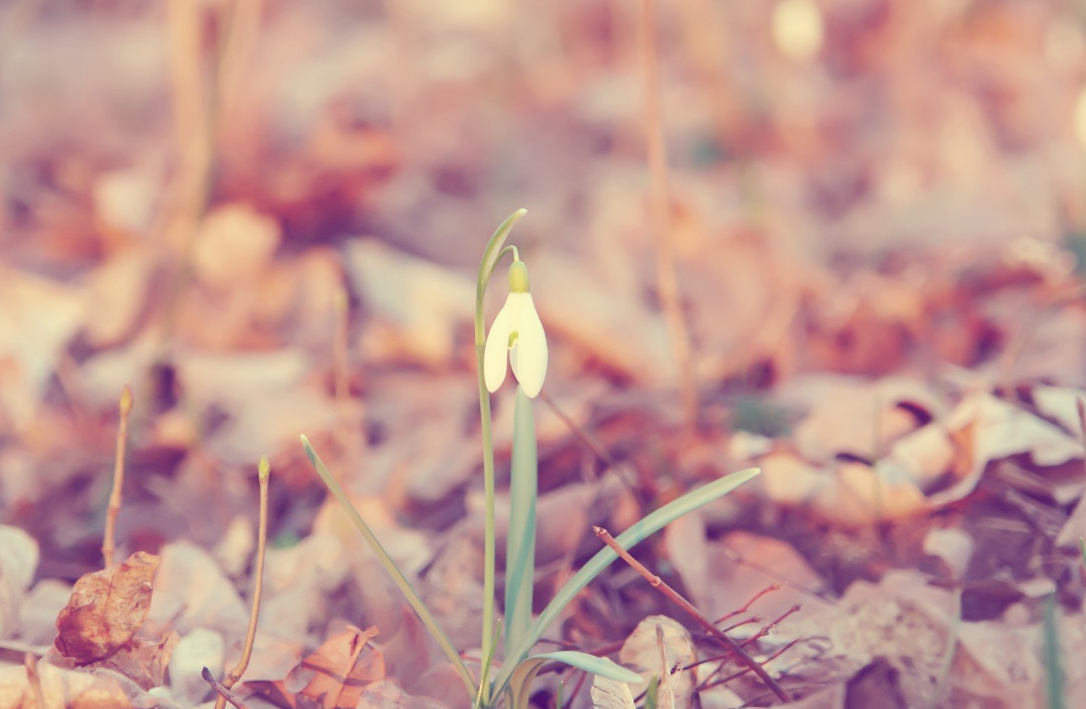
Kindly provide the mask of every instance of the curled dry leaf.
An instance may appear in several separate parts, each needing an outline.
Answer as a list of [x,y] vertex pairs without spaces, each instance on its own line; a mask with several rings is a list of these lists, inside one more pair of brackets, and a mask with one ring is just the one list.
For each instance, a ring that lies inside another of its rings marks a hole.
[[110,657],[92,664],[93,667],[101,667],[115,671],[127,677],[145,690],[163,685],[167,667],[170,663],[173,652],[179,641],[177,634],[170,632],[160,642],[141,638],[134,638]]
[[[620,662],[645,678],[667,678],[667,695],[665,705],[678,708],[689,707],[694,690],[695,677],[691,671],[671,675],[671,669],[677,666],[682,667],[697,661],[696,652],[689,631],[677,621],[666,616],[656,615],[641,621],[624,643],[619,654]],[[638,693],[648,688],[648,683],[644,682],[634,687]]]
[[966,397],[947,419],[947,427],[964,446],[970,463],[963,477],[950,487],[931,496],[930,501],[935,504],[943,504],[959,500],[973,491],[988,463],[1021,454],[1028,454],[1034,465],[1045,467],[1059,465],[1082,457],[1082,445],[1077,439],[1056,426],[1019,407],[984,392]]
[[7,638],[13,634],[19,622],[19,608],[22,597],[32,580],[39,561],[39,549],[36,541],[24,531],[15,527],[0,526],[0,639]]
[[[140,706],[154,706],[155,702],[125,681],[123,677],[111,672],[69,670],[41,660],[37,666],[45,707],[49,709],[60,707],[67,709],[126,709],[135,705],[133,698],[141,699]],[[35,691],[28,681],[26,669],[20,664],[0,668],[0,709],[38,709],[35,697]],[[159,706],[176,709],[175,705],[163,703]]]
[[635,705],[631,691],[628,684],[596,675],[593,679],[593,684],[590,692],[593,708],[598,709],[634,709]]
[[332,637],[313,653],[304,659],[285,679],[285,689],[298,695],[298,707],[328,709],[354,709],[358,706],[363,689],[368,685],[385,678],[385,666],[383,654],[368,643],[379,633],[375,625],[363,630],[349,625],[345,630]]
[[207,696],[210,688],[201,675],[206,668],[216,677],[221,677],[225,650],[223,638],[219,633],[205,628],[197,628],[188,634],[177,643],[168,665],[171,692],[175,699],[187,705],[196,705]]
[[363,688],[358,706],[367,709],[446,709],[446,705],[430,697],[410,695],[392,679],[387,679],[369,684]]
[[81,664],[85,664],[110,657],[130,641],[143,623],[150,607],[152,592],[152,578],[160,562],[159,557],[143,552],[137,552],[119,565],[105,570],[85,575],[76,583],[70,601],[57,618],[58,636],[54,644],[61,654]]
[[243,635],[248,623],[249,612],[231,581],[225,577],[213,558],[203,549],[185,540],[165,545],[162,550],[162,565],[157,577],[160,591],[154,595],[148,616],[148,622],[160,628],[170,627],[185,635],[198,626],[218,630],[228,637]]

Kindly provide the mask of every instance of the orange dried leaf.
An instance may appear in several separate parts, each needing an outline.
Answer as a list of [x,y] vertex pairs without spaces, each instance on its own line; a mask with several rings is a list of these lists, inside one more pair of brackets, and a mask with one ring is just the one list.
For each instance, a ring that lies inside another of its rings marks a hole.
[[358,705],[364,686],[385,678],[385,663],[383,654],[368,644],[379,633],[375,625],[363,630],[349,625],[345,630],[331,638],[294,668],[285,681],[286,688],[298,695],[298,707],[318,707],[322,709],[353,709]]
[[61,655],[73,659],[81,665],[110,657],[129,642],[142,625],[150,606],[152,591],[152,579],[160,561],[158,556],[138,551],[118,566],[85,575],[77,581],[68,604],[60,613],[57,619],[58,636],[54,643]]

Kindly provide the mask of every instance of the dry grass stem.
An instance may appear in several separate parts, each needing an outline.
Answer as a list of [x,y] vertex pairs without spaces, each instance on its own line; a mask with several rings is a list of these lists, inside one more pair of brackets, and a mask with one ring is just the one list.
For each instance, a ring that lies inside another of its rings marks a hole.
[[[227,675],[221,684],[224,689],[229,690],[238,682],[246,670],[251,657],[255,641],[260,608],[267,536],[268,498],[268,487],[270,472],[270,467],[266,456],[261,459],[259,466],[259,505],[258,540],[253,581],[253,592],[249,622],[245,643],[241,657],[236,665]],[[229,695],[220,690],[214,709],[223,709],[228,700],[237,706],[241,706],[231,700]]]
[[675,357],[682,401],[688,423],[695,423],[698,416],[698,400],[691,353],[690,336],[682,309],[671,239],[671,211],[666,148],[664,140],[657,53],[655,0],[642,0],[641,10],[640,35],[648,164],[651,178],[650,209],[657,251],[657,282],[659,294]]
[[766,670],[745,651],[741,645],[727,635],[685,598],[633,557],[602,527],[594,526],[593,530],[600,539],[611,548],[655,588],[689,615],[713,638],[722,644],[730,651],[735,654],[744,665],[758,676],[766,686],[772,690],[782,701],[791,701],[788,693],[770,676]]
[[128,432],[128,421],[133,403],[133,399],[130,388],[126,385],[123,390],[119,402],[120,418],[116,442],[115,461],[113,483],[108,505],[104,535],[101,549],[104,561],[104,567],[108,568],[113,565],[115,550],[115,537],[116,523],[122,503],[122,495],[125,473],[125,460]]

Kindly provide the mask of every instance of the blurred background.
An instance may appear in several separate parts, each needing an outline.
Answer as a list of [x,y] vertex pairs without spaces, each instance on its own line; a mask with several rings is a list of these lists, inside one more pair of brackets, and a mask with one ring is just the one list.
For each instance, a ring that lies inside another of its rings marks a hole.
[[[243,579],[252,548],[256,460],[272,458],[272,543],[286,553],[317,532],[355,540],[319,515],[324,495],[296,440],[305,432],[416,571],[429,568],[427,586],[457,643],[469,648],[479,632],[474,605],[482,485],[472,323],[475,271],[490,232],[517,207],[529,213],[513,230],[551,346],[551,366],[538,410],[542,464],[541,559],[556,573],[594,549],[587,526],[603,518],[620,530],[638,507],[752,462],[764,466],[764,480],[684,533],[713,546],[728,529],[827,593],[843,593],[853,581],[951,556],[949,576],[964,584],[1009,567],[1008,578],[1058,579],[1067,608],[1081,603],[1083,581],[1055,540],[1081,491],[1079,429],[1071,388],[1086,384],[1086,320],[1080,274],[1086,251],[1086,16],[1080,3],[1039,0],[671,0],[462,0],[455,2],[341,0],[6,0],[0,3],[0,522],[27,530],[41,550],[34,577],[61,584],[38,600],[56,613],[74,579],[98,566],[121,388],[134,390],[126,502],[117,525],[121,549],[157,551],[184,538],[209,551],[229,579]],[[1059,513],[1050,539],[1012,525],[980,567],[926,539],[932,527],[980,525],[972,516],[1026,515],[1018,505],[960,509],[990,462],[1023,455],[1048,476],[1033,501]],[[352,581],[317,582],[293,639],[313,645],[336,614],[395,630],[403,620],[354,566]],[[721,614],[756,591],[672,559],[663,567]],[[507,468],[512,409],[509,387],[494,398],[500,474]],[[972,618],[994,619],[1015,601],[1001,596]],[[488,298],[488,319],[505,296],[501,277]],[[1056,556],[1026,568],[1035,543]],[[1030,417],[1025,424],[1001,407],[1011,401]],[[621,468],[627,487],[606,475]]]

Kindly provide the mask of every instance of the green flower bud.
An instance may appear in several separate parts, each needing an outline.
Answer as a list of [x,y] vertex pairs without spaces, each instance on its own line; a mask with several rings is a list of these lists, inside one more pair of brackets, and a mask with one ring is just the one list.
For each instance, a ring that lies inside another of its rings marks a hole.
[[525,293],[529,292],[529,281],[527,268],[524,262],[517,260],[511,264],[509,272],[509,284],[510,292],[515,293]]

